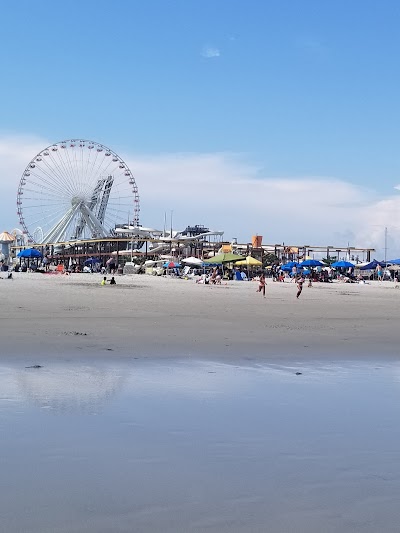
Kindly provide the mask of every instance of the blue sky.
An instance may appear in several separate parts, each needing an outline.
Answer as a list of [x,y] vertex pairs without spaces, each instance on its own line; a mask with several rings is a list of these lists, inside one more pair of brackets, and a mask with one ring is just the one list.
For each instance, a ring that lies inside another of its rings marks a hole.
[[[174,1],[170,0],[57,2],[26,0],[2,3],[0,42],[1,96],[0,135],[4,153],[16,151],[0,168],[5,193],[16,189],[20,175],[32,156],[29,151],[63,139],[81,137],[104,143],[129,161],[141,193],[143,225],[160,226],[164,211],[173,209],[179,225],[201,223],[226,230],[228,239],[235,234],[247,241],[254,232],[269,234],[268,243],[300,239],[306,225],[307,239],[326,245],[333,239],[363,239],[357,245],[370,245],[370,234],[356,228],[358,219],[367,209],[377,228],[392,224],[397,207],[397,192],[393,189],[400,181],[399,135],[400,125],[399,91],[400,3],[389,0],[379,2],[361,0],[326,2],[307,0],[282,2],[253,0]],[[285,196],[275,196],[283,216],[289,210],[295,218],[320,206],[329,219],[336,216],[350,194],[335,199],[335,207],[325,206],[323,191],[335,196],[336,183],[351,188],[351,201],[340,228],[327,221],[324,234],[310,216],[300,226],[279,221],[280,212],[271,210],[270,197],[256,214],[246,190],[261,186],[264,195],[275,192],[278,179],[287,180]],[[230,216],[223,218],[223,196],[218,214],[207,207],[214,180],[219,186],[238,188],[236,201],[229,195],[230,202],[242,206],[245,216],[235,222]],[[194,184],[188,174],[186,178],[174,162],[170,169],[166,161],[200,162],[219,160],[218,168],[198,165],[195,204],[203,206],[203,212],[187,208],[188,198],[179,191]],[[0,223],[9,228],[17,224],[3,193]],[[159,180],[170,182],[175,194],[157,194]],[[151,175],[148,165],[161,167]],[[200,172],[213,171],[203,181]],[[137,171],[147,164],[143,177]],[[380,229],[374,239],[381,240]]]

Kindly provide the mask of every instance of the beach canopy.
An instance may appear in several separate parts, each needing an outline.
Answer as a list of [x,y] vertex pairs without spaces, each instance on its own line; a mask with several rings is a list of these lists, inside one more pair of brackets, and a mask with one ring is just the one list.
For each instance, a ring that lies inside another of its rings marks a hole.
[[92,258],[92,257],[85,260],[84,264],[87,266],[95,264],[98,264],[102,262],[102,260],[98,258]]
[[360,266],[360,270],[371,270],[376,269],[377,266],[385,266],[385,263],[383,262],[378,262],[375,258],[374,260],[361,267]]
[[299,266],[303,268],[304,267],[321,267],[326,266],[325,264],[317,260],[313,259],[308,259],[310,260],[306,260],[300,263]]
[[199,266],[203,265],[203,260],[200,259],[192,256],[185,259],[182,259],[182,262],[187,264],[190,265],[195,265]]
[[[400,259],[395,259],[387,261],[387,263],[395,265],[400,265]],[[0,236],[1,238],[1,234]]]
[[244,259],[235,262],[236,265],[259,266],[262,266],[262,262],[253,257],[249,255]]
[[347,261],[341,260],[342,261],[337,261],[331,264],[330,266],[333,268],[354,268],[355,265],[352,263]]
[[204,263],[209,264],[221,264],[231,262],[233,262],[244,259],[243,256],[231,253],[221,253],[211,258],[204,260]]
[[17,257],[26,258],[39,258],[43,257],[41,252],[38,250],[34,248],[30,248],[20,251],[17,255]]

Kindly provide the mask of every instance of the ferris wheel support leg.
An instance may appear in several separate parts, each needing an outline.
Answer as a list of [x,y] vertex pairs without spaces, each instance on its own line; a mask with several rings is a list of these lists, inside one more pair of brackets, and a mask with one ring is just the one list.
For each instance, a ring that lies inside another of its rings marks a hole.
[[101,223],[89,208],[84,204],[80,204],[80,211],[92,233],[93,236],[102,237],[107,237],[107,231]]
[[73,205],[67,212],[60,220],[44,237],[40,244],[59,242],[63,240],[63,235],[79,209],[79,205]]

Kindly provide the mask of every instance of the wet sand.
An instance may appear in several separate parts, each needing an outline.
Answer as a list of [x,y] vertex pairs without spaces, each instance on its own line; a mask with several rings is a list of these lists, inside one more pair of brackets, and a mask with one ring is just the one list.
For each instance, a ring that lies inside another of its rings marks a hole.
[[193,281],[142,275],[116,277],[118,285],[101,287],[101,274],[52,275],[15,273],[12,280],[0,279],[1,357],[27,357],[36,362],[42,357],[113,357],[162,358],[174,356],[189,359],[209,359],[226,361],[259,362],[289,358],[299,360],[314,358],[334,360],[361,358],[398,357],[398,319],[400,308],[400,289],[390,282],[365,285],[337,283],[331,284],[316,284],[311,288],[304,287],[300,300],[296,300],[296,286],[292,283],[274,283],[269,279],[265,299],[256,292],[257,282],[229,282],[220,286],[199,285]]
[[40,369],[24,368],[18,360],[11,363],[0,362],[0,453],[3,458],[0,509],[2,531],[9,533],[161,533],[358,533],[398,533],[400,474],[398,407],[400,396],[400,370],[398,362],[333,364],[315,361],[300,365],[301,376],[287,365],[240,366],[209,361],[100,359],[62,361],[52,358]]

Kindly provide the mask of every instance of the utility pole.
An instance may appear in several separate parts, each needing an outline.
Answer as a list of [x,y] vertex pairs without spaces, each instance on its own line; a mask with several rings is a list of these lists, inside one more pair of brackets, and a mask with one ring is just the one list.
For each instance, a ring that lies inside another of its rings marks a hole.
[[388,229],[385,225],[385,241],[384,254],[385,268],[385,272],[386,270],[387,252],[387,239]]

